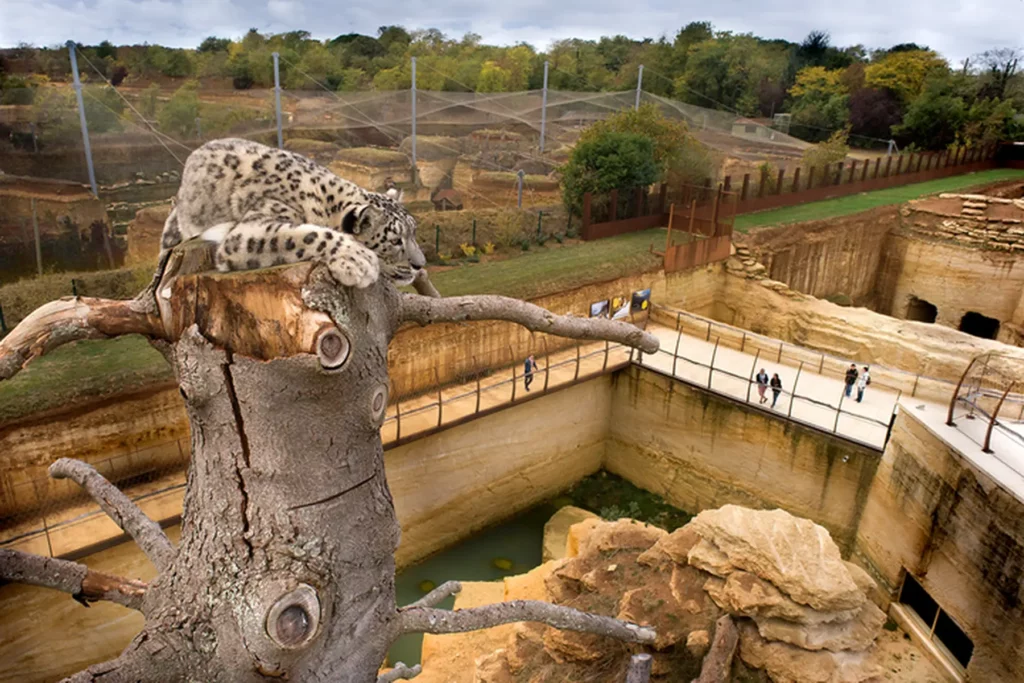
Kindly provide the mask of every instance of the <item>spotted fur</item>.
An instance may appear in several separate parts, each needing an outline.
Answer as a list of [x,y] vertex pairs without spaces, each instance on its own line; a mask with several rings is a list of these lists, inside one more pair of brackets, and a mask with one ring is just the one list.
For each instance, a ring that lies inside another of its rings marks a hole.
[[325,263],[334,277],[341,285],[366,288],[383,275],[398,285],[410,284],[426,261],[415,239],[416,221],[395,198],[365,190],[301,155],[241,139],[228,138],[209,142],[192,152],[186,161],[180,188],[162,234],[161,264],[171,249],[183,241],[197,237],[217,242],[216,265],[220,271],[248,270],[317,259]]

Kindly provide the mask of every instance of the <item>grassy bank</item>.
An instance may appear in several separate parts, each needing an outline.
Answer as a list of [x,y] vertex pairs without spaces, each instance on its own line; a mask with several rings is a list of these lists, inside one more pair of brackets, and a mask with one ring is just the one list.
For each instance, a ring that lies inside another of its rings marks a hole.
[[[511,249],[479,263],[465,263],[435,272],[431,278],[442,295],[453,296],[477,293],[497,294],[528,299],[661,267],[660,259],[649,252],[649,244],[664,242],[664,230],[658,229],[589,243],[547,241],[543,247],[533,243],[529,251]],[[113,340],[84,341],[60,348],[33,363],[14,378],[0,384],[0,424],[40,412],[136,390],[174,378],[164,358],[140,336],[134,335]],[[70,295],[70,273],[16,283],[0,288],[0,303],[18,313],[18,319],[46,301]],[[129,271],[83,274],[78,286],[79,294],[127,299],[143,288],[151,275],[152,265]]]
[[737,231],[745,233],[754,228],[843,216],[857,213],[881,206],[898,204],[927,195],[943,192],[960,192],[997,182],[1008,180],[1024,179],[1024,171],[1011,169],[996,169],[957,176],[832,199],[737,216],[734,227]]

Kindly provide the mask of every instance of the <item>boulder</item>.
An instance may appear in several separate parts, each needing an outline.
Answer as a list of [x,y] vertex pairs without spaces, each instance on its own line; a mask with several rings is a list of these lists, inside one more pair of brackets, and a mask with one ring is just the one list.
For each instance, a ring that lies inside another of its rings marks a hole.
[[886,614],[872,602],[866,602],[855,618],[845,621],[807,625],[776,618],[762,619],[755,619],[759,633],[764,639],[785,642],[807,650],[860,651],[868,649],[873,644],[886,620]]
[[[809,520],[796,517],[783,510],[754,510],[734,505],[727,505],[722,508],[700,512],[689,524],[704,540],[690,551],[691,564],[699,547],[707,553],[698,555],[698,560],[705,561],[708,555],[717,558],[723,553],[732,567],[750,572],[770,582],[797,602],[825,611],[832,611],[857,608],[865,603],[866,597],[851,577],[836,545],[826,529]],[[716,574],[721,576],[729,574],[716,562]],[[719,551],[719,555],[711,553],[705,542]]]
[[558,510],[548,521],[544,526],[542,560],[544,562],[565,557],[568,536],[570,527],[587,519],[600,519],[598,515],[584,509],[572,506],[565,506]]
[[760,619],[781,619],[800,625],[816,625],[835,622],[844,622],[855,618],[861,608],[847,610],[821,611],[796,602],[784,594],[772,584],[748,572],[735,571],[726,578],[711,577],[704,584],[704,589],[712,598],[719,607],[734,615]]
[[882,669],[875,661],[873,648],[860,652],[809,651],[786,643],[764,640],[752,622],[742,621],[738,625],[740,633],[739,654],[744,663],[753,668],[765,670],[774,683],[860,683],[873,680],[882,675]]

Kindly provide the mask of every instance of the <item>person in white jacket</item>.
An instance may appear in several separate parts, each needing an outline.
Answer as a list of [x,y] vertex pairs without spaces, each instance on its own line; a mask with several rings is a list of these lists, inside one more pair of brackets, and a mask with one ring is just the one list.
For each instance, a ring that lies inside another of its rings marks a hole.
[[856,402],[862,402],[863,396],[867,386],[870,384],[870,379],[869,368],[865,366],[857,379],[857,395]]

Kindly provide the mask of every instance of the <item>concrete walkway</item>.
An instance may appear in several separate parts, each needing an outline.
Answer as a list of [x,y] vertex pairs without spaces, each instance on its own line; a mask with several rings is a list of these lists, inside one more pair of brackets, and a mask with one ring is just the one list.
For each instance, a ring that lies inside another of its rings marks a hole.
[[[724,346],[716,347],[715,343],[651,323],[647,329],[661,340],[661,350],[655,355],[643,355],[641,364],[682,380],[790,419],[813,426],[880,449],[884,447],[888,426],[896,407],[900,392],[884,386],[874,378],[865,392],[862,403],[856,402],[856,389],[846,398],[843,379],[817,373],[817,368],[806,365],[801,369]],[[771,390],[766,391],[767,401],[762,405],[753,378],[762,367],[771,378],[774,373],[779,374],[783,389],[773,409]],[[678,339],[678,359],[674,355]]]

